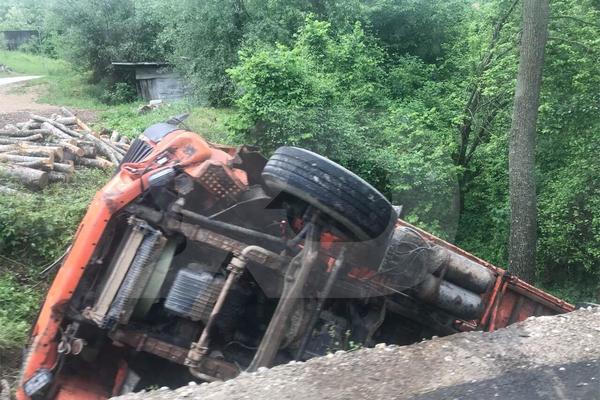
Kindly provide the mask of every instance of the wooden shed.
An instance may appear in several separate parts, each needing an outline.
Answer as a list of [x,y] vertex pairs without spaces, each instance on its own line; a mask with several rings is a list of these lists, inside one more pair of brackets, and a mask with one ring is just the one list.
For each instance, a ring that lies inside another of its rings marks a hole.
[[22,45],[38,37],[38,31],[34,30],[6,30],[2,31],[4,42],[8,50],[16,50]]
[[185,95],[185,85],[181,76],[173,70],[173,69],[168,63],[156,62],[113,62],[112,64],[116,71],[134,71],[135,75],[136,88],[139,96],[147,101],[152,100],[165,100],[170,101],[182,99]]

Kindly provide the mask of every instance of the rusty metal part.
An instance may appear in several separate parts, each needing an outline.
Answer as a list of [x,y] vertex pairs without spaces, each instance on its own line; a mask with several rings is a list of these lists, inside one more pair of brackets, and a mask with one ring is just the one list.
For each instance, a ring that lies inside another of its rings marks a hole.
[[339,256],[336,260],[329,274],[329,276],[323,289],[319,294],[319,299],[312,313],[304,335],[301,342],[298,350],[295,356],[295,360],[300,360],[303,356],[307,346],[312,336],[313,331],[323,308],[325,302],[329,296],[334,285],[338,278],[338,277],[344,266],[346,249],[344,246],[340,252]]
[[197,172],[199,176],[198,180],[202,186],[220,200],[228,203],[232,203],[236,201],[237,197],[244,188],[245,190],[245,185],[236,178],[228,167],[227,167],[220,162],[214,162],[208,161],[203,164],[201,171]]
[[182,222],[172,217],[167,216],[163,213],[141,205],[131,205],[126,209],[131,213],[158,225],[172,232],[177,232],[182,234],[187,238],[194,241],[200,242],[219,249],[233,253],[236,256],[240,256],[244,249],[249,248],[244,254],[244,257],[251,261],[265,266],[272,269],[279,270],[284,265],[288,264],[288,258],[257,246],[252,246],[224,235],[205,229],[193,224]]
[[177,203],[172,206],[172,211],[180,214],[198,224],[206,228],[210,228],[229,233],[242,236],[270,244],[279,247],[285,246],[285,241],[281,238],[276,237],[268,234],[239,226],[224,222],[212,219],[203,215],[184,209]]
[[495,279],[494,274],[487,268],[449,249],[439,246],[435,246],[434,250],[438,257],[446,259],[443,264],[445,268],[444,280],[445,279],[472,292],[479,293],[485,293],[491,286]]
[[200,337],[198,341],[192,344],[187,356],[185,364],[190,367],[190,373],[194,374],[196,368],[208,352],[208,345],[210,336],[210,332],[215,322],[217,316],[220,312],[234,282],[240,277],[247,265],[248,261],[244,256],[244,251],[240,256],[232,258],[227,268],[230,272],[217,299]]
[[[184,365],[188,353],[188,349],[171,344],[149,336],[146,333],[121,330],[117,330],[109,333],[109,337],[116,342],[132,347],[137,351],[147,352],[181,365]],[[224,360],[209,357],[205,357],[197,368],[197,370],[204,374],[203,380],[225,380],[233,378],[238,375],[240,371],[235,365]]]
[[418,298],[428,303],[435,305],[457,317],[469,320],[480,317],[484,310],[484,304],[482,298],[478,295],[463,288],[439,278],[429,275],[420,285],[415,288],[415,293]]
[[267,329],[263,337],[255,355],[247,371],[255,371],[260,367],[270,367],[283,339],[287,322],[292,311],[302,293],[302,291],[310,273],[318,259],[320,245],[319,240],[321,229],[311,221],[311,226],[308,231],[304,249],[292,260],[285,275],[283,292]]
[[205,363],[209,350],[209,343],[211,330],[227,298],[233,284],[243,273],[249,261],[248,254],[254,255],[268,251],[257,246],[249,246],[243,250],[239,256],[232,258],[228,267],[230,272],[217,299],[207,322],[198,341],[192,344],[185,361],[185,365],[189,366],[189,370],[192,375],[205,381],[212,376],[205,371]]

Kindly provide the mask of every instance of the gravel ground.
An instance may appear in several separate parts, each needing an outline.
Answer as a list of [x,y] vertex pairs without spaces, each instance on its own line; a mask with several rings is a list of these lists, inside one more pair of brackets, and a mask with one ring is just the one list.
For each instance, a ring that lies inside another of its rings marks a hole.
[[207,400],[263,399],[268,400],[295,399],[417,399],[422,400],[499,398],[510,399],[600,399],[600,309],[589,308],[558,316],[533,318],[492,333],[472,332],[439,338],[404,347],[380,345],[373,349],[365,349],[350,353],[341,352],[300,363],[295,362],[250,374],[246,373],[231,381],[197,385],[193,383],[173,391],[167,388],[118,397],[122,400],[146,399],[151,400],[199,399]]

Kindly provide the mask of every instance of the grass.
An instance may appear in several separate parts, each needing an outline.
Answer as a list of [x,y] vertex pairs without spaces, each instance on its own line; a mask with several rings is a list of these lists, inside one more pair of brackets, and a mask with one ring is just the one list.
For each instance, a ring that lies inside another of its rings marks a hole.
[[46,85],[48,90],[40,97],[39,101],[44,103],[90,109],[104,109],[108,106],[102,104],[98,99],[102,89],[89,83],[86,74],[76,70],[67,62],[33,54],[12,51],[0,50],[0,63],[5,64],[15,72],[10,76],[21,75],[42,75],[42,78],[25,83],[25,87],[41,85]]
[[192,131],[197,132],[210,141],[225,143],[235,143],[235,138],[228,132],[227,123],[233,114],[232,109],[220,109],[194,106],[182,101],[174,103],[166,104],[155,110],[142,115],[138,115],[137,109],[141,103],[125,104],[111,107],[100,114],[99,120],[96,124],[95,128],[104,127],[113,130],[132,138],[136,137],[147,127],[158,122],[163,122],[174,116],[185,113],[190,113],[185,123]]
[[100,86],[90,84],[86,74],[76,70],[67,62],[37,55],[19,52],[0,50],[0,63],[5,64],[15,72],[9,76],[22,75],[43,75],[43,78],[23,83],[25,87],[44,85],[48,88],[38,101],[45,103],[100,111],[100,117],[95,128],[105,127],[111,130],[116,130],[130,137],[138,136],[145,128],[155,123],[164,121],[175,115],[186,113],[190,114],[186,124],[194,131],[199,133],[211,141],[226,143],[237,143],[234,136],[228,133],[227,122],[234,112],[230,109],[219,109],[195,106],[184,101],[168,104],[144,115],[138,115],[137,108],[144,103],[140,102],[110,106],[99,102],[103,90]]
[[0,352],[18,348],[23,345],[30,325],[49,281],[38,274],[46,265],[60,256],[68,245],[95,192],[111,175],[111,171],[92,169],[80,169],[75,175],[73,182],[66,184],[57,183],[50,185],[41,192],[31,193],[14,182],[1,182],[23,191],[22,195],[0,195]]
[[[60,255],[68,244],[93,195],[110,176],[110,171],[80,170],[70,184],[53,184],[42,192],[13,196],[0,195],[0,352],[18,348],[24,343],[30,323],[39,304],[45,282],[40,286],[36,286],[42,278],[38,274],[44,265]],[[0,63],[7,65],[15,72],[5,76],[32,75],[43,75],[42,79],[26,82],[25,86],[45,85],[46,91],[39,100],[44,103],[96,110],[100,118],[93,126],[96,130],[105,127],[133,138],[137,136],[148,126],[182,113],[190,113],[186,123],[192,131],[198,132],[209,141],[234,144],[238,143],[228,129],[228,121],[234,114],[234,110],[200,107],[183,101],[165,105],[144,115],[138,115],[138,109],[142,102],[110,106],[100,102],[101,87],[89,84],[85,74],[75,70],[66,62],[36,55],[0,50]],[[20,189],[18,184],[0,179],[0,183]]]

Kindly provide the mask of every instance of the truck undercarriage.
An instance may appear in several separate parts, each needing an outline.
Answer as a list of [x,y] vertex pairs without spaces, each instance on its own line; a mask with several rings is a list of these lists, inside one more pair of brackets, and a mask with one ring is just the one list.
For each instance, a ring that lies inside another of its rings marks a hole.
[[381,343],[410,344],[429,337],[476,329],[492,330],[531,316],[572,311],[572,306],[538,290],[475,257],[398,219],[397,209],[362,179],[327,159],[303,149],[282,147],[267,161],[252,147],[231,148],[207,143],[197,135],[172,124],[156,124],[135,140],[112,180],[96,195],[56,276],[33,330],[24,363],[18,399],[101,399],[157,385],[175,387],[194,381],[230,380],[241,372],[314,357],[328,352]]

